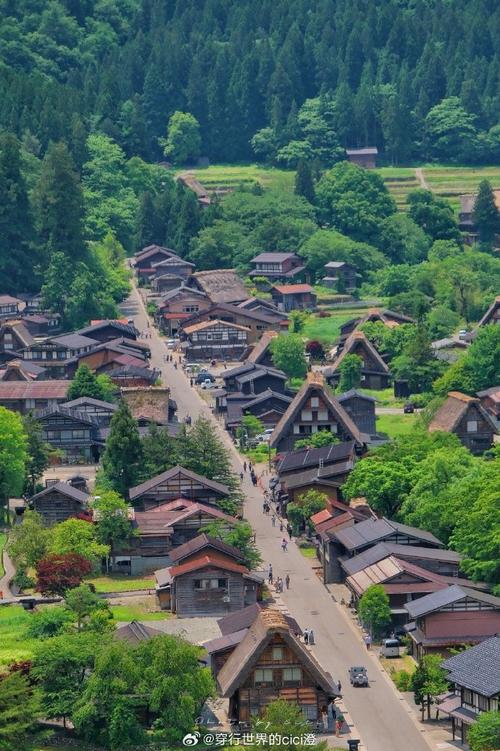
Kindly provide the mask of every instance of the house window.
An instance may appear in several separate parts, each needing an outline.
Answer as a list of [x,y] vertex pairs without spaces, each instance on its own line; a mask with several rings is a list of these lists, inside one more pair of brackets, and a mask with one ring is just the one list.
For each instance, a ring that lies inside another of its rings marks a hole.
[[317,716],[318,714],[316,705],[300,705],[300,709],[301,709],[306,719],[311,720],[317,720]]
[[194,588],[199,590],[218,589],[227,589],[227,578],[222,578],[218,579],[214,578],[212,579],[198,579],[194,580]]
[[73,430],[72,433],[72,438],[75,439],[81,439],[86,437],[86,431],[84,430]]
[[256,669],[254,672],[254,683],[257,687],[257,685],[272,685],[273,681],[273,669]]
[[328,419],[328,410],[324,409],[320,410],[319,409],[317,419],[320,421],[324,421]]
[[311,421],[312,419],[312,411],[310,410],[302,410],[301,413],[301,420],[305,422],[307,421]]
[[317,397],[312,397],[311,400],[311,407],[314,408],[318,408],[319,406],[319,398]]
[[478,429],[478,425],[477,421],[473,420],[469,420],[468,422],[467,420],[467,432],[470,433],[476,433]]
[[478,694],[477,697],[477,705],[479,710],[482,711],[488,711],[489,707],[489,703],[488,698],[482,695]]
[[301,668],[285,668],[283,671],[283,685],[295,685],[301,682],[302,676],[302,672]]
[[272,659],[277,661],[281,661],[283,658],[283,647],[277,646],[279,647],[273,647],[272,650]]

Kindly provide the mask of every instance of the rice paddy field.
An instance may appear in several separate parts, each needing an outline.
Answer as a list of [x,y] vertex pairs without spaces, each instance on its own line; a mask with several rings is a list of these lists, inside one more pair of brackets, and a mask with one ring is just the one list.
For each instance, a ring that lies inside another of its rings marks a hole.
[[438,195],[449,200],[457,213],[459,208],[459,196],[468,193],[472,194],[476,192],[480,181],[486,179],[491,183],[493,189],[500,189],[500,166],[468,167],[456,167],[431,165],[422,167],[424,177],[430,189]]
[[264,188],[270,188],[287,192],[293,192],[295,175],[294,171],[254,164],[248,165],[212,165],[208,167],[185,170],[179,170],[193,172],[196,177],[210,193],[217,193],[221,194],[233,190],[242,185],[249,186],[256,182],[260,183]]

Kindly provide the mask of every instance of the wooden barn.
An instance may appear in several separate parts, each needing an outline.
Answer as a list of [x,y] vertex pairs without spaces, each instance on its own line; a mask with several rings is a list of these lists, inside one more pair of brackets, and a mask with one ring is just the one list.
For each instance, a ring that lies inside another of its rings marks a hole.
[[428,428],[430,432],[440,431],[453,433],[457,435],[462,444],[474,454],[481,454],[492,446],[497,430],[494,419],[487,410],[483,407],[479,398],[470,396],[457,391],[449,392],[447,399],[437,411],[431,421]]
[[50,484],[41,491],[32,496],[28,500],[28,507],[35,511],[41,515],[45,524],[49,526],[65,521],[70,518],[76,517],[86,511],[90,496],[86,493],[79,490],[67,483],[58,481],[58,482]]
[[360,357],[363,362],[361,374],[361,384],[363,388],[380,390],[386,388],[390,385],[391,375],[389,368],[373,345],[362,331],[356,330],[348,337],[342,350],[335,359],[332,365],[325,370],[325,376],[327,380],[331,385],[336,386],[339,382],[341,373],[340,367],[344,359],[348,355],[356,355]]
[[330,675],[323,670],[312,654],[293,632],[284,614],[274,609],[262,609],[243,638],[238,644],[217,675],[217,684],[221,696],[229,699],[229,719],[235,723],[249,723],[252,718],[261,714],[269,703],[278,699],[283,699],[298,705],[307,719],[314,723],[321,718],[322,709],[337,696],[336,685]]
[[290,312],[294,310],[314,310],[316,307],[317,297],[311,285],[307,284],[290,284],[286,285],[276,285],[272,287],[271,294],[273,301],[282,312]]
[[365,169],[376,169],[376,162],[378,151],[377,147],[363,147],[365,148],[346,149],[347,160],[352,163]]

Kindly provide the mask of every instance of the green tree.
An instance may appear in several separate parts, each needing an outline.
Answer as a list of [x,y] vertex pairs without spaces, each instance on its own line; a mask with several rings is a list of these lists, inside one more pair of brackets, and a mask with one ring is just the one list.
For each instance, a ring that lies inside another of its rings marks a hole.
[[49,465],[49,458],[50,446],[43,441],[41,426],[38,420],[34,417],[32,413],[29,413],[23,417],[23,425],[25,433],[27,437],[27,448],[26,481],[25,486],[26,492],[30,495],[34,494],[37,482]]
[[262,421],[258,418],[251,414],[245,414],[241,420],[241,424],[244,429],[248,438],[252,438],[264,432],[264,425]]
[[463,107],[458,97],[450,97],[441,101],[428,112],[425,119],[425,136],[429,153],[434,158],[459,162],[463,157],[467,158],[467,153],[471,148],[476,135],[475,116],[467,112]]
[[297,334],[283,334],[272,339],[271,346],[271,350],[274,367],[282,370],[291,378],[304,378],[307,372],[307,363],[304,352],[304,343],[301,336]]
[[133,417],[125,400],[121,400],[118,409],[114,414],[110,423],[110,432],[106,444],[106,448],[102,461],[105,475],[111,483],[114,490],[127,499],[129,489],[139,482],[141,475],[141,464],[143,457],[142,446],[139,434],[137,422]]
[[96,611],[107,611],[109,618],[111,615],[107,602],[101,598],[96,593],[92,591],[88,584],[83,583],[78,586],[66,591],[65,596],[65,604],[67,609],[76,617],[77,627],[77,631],[80,632],[84,623],[84,619],[88,618]]
[[412,393],[430,392],[433,382],[442,370],[442,363],[434,356],[428,332],[424,325],[420,324],[415,328],[414,336],[405,343],[400,354],[391,361],[391,368],[394,376],[407,381]]
[[296,194],[305,198],[309,203],[314,204],[315,202],[315,189],[311,170],[308,160],[300,159],[298,163],[295,178],[295,183],[294,190]]
[[167,132],[167,139],[163,143],[165,155],[177,163],[183,163],[194,160],[199,156],[201,147],[200,127],[196,118],[190,113],[175,111],[169,120]]
[[445,670],[441,667],[442,657],[438,654],[428,654],[421,659],[412,678],[412,686],[415,698],[415,702],[421,706],[423,721],[425,706],[427,706],[427,719],[430,719],[430,706],[434,699],[448,689],[448,683]]
[[388,262],[385,256],[371,245],[363,242],[358,242],[337,231],[324,229],[320,229],[306,239],[299,249],[299,254],[306,262],[307,268],[314,276],[318,283],[324,275],[324,265],[332,260],[349,262],[355,266],[365,281],[372,273],[386,266]]
[[151,423],[148,427],[148,433],[141,438],[142,448],[144,473],[145,479],[150,478],[167,470],[175,466],[179,463],[177,453],[177,447],[175,439],[170,436],[167,428],[159,428],[155,423]]
[[474,222],[477,227],[479,235],[479,240],[482,246],[490,250],[496,234],[500,231],[500,214],[496,205],[495,199],[491,185],[488,180],[482,180],[479,184],[474,206],[473,217]]
[[[254,717],[252,723],[254,733],[260,733],[264,727],[267,738],[283,737],[280,746],[285,751],[305,751],[307,745],[303,743],[292,741],[294,737],[300,738],[306,736],[310,731],[310,722],[306,718],[302,709],[295,703],[282,699],[278,699],[267,704],[261,718]],[[251,747],[256,751],[260,748],[270,751],[274,748],[272,741],[265,741]],[[315,742],[315,748],[319,751],[325,751],[327,745],[326,741]]]
[[26,467],[29,459],[27,451],[28,441],[24,430],[21,416],[3,407],[0,407],[0,521],[7,524],[9,520],[7,509],[9,497],[21,494],[26,474]]
[[47,718],[62,718],[65,725],[67,717],[72,717],[75,705],[80,696],[86,680],[94,665],[94,661],[103,637],[97,637],[91,632],[63,634],[38,642],[34,651],[31,674],[38,684],[41,691],[43,715]]
[[467,739],[469,745],[472,751],[493,751],[500,747],[500,711],[491,710],[487,712],[481,712],[474,723],[469,729]]
[[409,209],[409,217],[433,240],[452,240],[461,245],[461,235],[450,204],[445,200],[435,197],[431,191],[423,189],[417,189],[409,192],[407,198]]
[[475,339],[464,356],[450,366],[441,377],[434,382],[434,389],[439,394],[444,395],[453,389],[473,395],[479,391],[493,386],[498,383],[500,375],[500,331],[498,326],[489,325],[479,328]]
[[338,389],[340,393],[359,387],[361,383],[361,378],[363,366],[363,360],[359,355],[347,354],[342,360],[339,366],[339,372],[340,376]]
[[64,555],[69,553],[73,553],[81,556],[90,561],[96,569],[101,560],[109,554],[109,545],[97,541],[96,536],[96,530],[93,524],[81,519],[70,518],[55,526],[52,532],[52,539],[50,545],[50,552],[59,555]]
[[29,732],[35,728],[40,714],[40,705],[38,692],[30,684],[27,677],[18,671],[0,676],[0,748],[4,751],[17,751],[28,743]]
[[58,607],[56,608],[47,608],[31,614],[30,618],[30,622],[26,630],[26,637],[41,640],[57,636],[68,630],[69,625],[73,623],[73,615],[63,608]]
[[300,495],[297,501],[287,505],[287,515],[294,529],[294,534],[299,534],[306,527],[311,531],[310,517],[327,507],[328,498],[327,495],[318,491],[312,489]]
[[333,433],[329,430],[321,429],[306,438],[296,441],[294,445],[294,449],[307,448],[320,448],[324,446],[335,445],[341,442],[338,436]]
[[405,493],[411,488],[407,467],[402,463],[386,459],[383,461],[379,460],[378,455],[370,456],[356,464],[343,487],[343,494],[349,499],[364,496],[373,510],[390,518],[398,511]]
[[79,366],[69,387],[67,396],[68,400],[73,400],[82,397],[89,397],[95,399],[102,399],[103,395],[98,383],[96,374],[90,369],[88,365],[84,364]]
[[70,153],[66,145],[62,142],[50,144],[43,162],[39,180],[35,192],[35,202],[37,214],[37,227],[39,236],[48,257],[55,252],[62,252],[74,263],[84,258],[86,253],[83,231],[84,208],[81,184]]
[[32,214],[28,198],[27,188],[22,171],[20,144],[16,137],[9,133],[0,133],[0,205],[2,209],[0,215],[0,236],[2,240],[2,252],[0,256],[0,288],[14,290],[36,289],[38,278],[35,268],[38,257],[33,244],[34,232]]
[[255,569],[262,560],[262,558],[255,542],[255,535],[250,523],[242,521],[228,527],[227,523],[223,520],[215,520],[204,527],[203,530],[208,536],[218,539],[238,549],[244,557],[244,563],[250,570]]
[[369,631],[372,636],[376,638],[384,633],[391,621],[391,611],[389,603],[389,598],[382,585],[371,585],[364,593],[359,600],[358,609],[359,616],[362,623]]
[[116,703],[113,709],[109,723],[109,746],[112,751],[135,751],[148,741],[147,736],[144,730],[139,723],[132,700],[120,699]]
[[98,542],[107,545],[112,555],[114,550],[127,545],[132,533],[132,529],[128,517],[128,508],[127,504],[119,494],[113,491],[101,491],[99,495],[95,497],[92,505],[96,513],[95,536]]
[[8,545],[8,552],[18,569],[34,568],[37,564],[46,554],[51,540],[51,530],[46,527],[40,514],[35,511],[27,509],[23,515],[22,522],[14,526],[9,536]]

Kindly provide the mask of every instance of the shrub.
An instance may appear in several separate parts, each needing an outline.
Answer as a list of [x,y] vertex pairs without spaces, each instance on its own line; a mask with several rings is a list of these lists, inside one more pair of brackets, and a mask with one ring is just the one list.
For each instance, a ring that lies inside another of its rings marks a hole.
[[393,673],[392,678],[396,686],[400,691],[405,692],[410,690],[411,682],[411,675],[408,671],[404,670],[400,670]]

